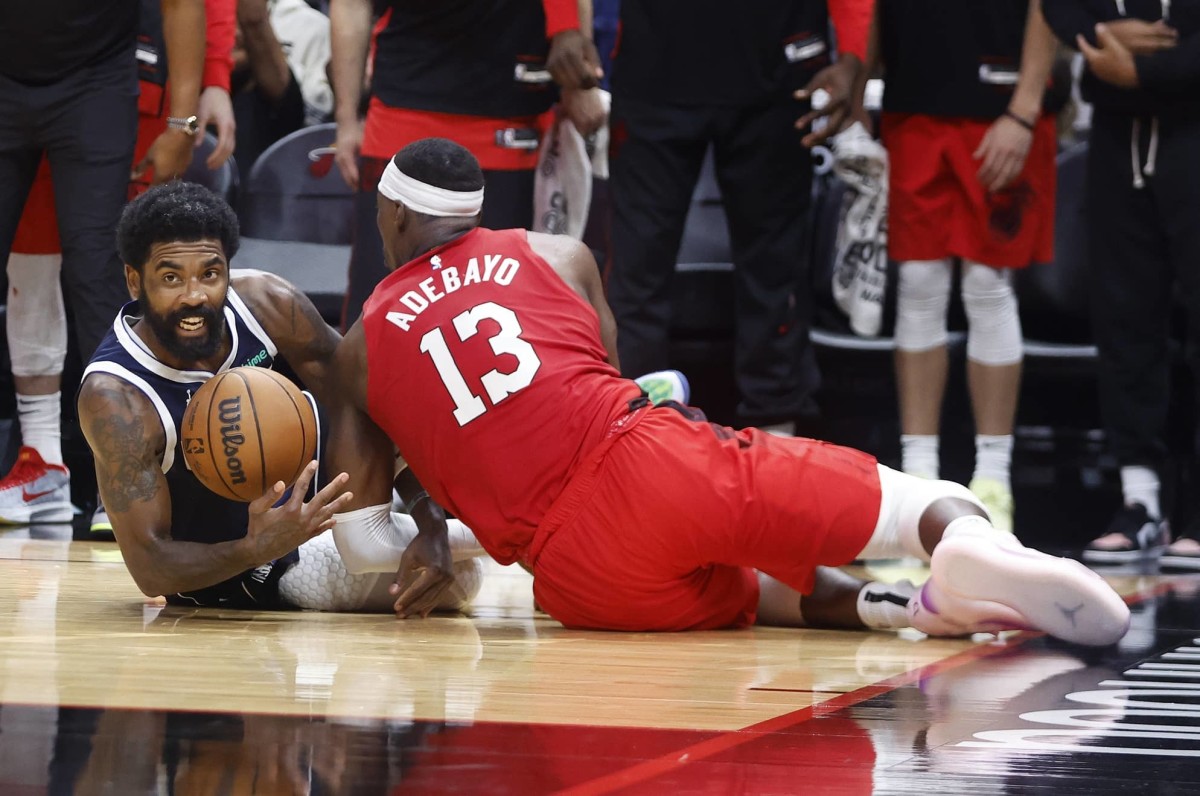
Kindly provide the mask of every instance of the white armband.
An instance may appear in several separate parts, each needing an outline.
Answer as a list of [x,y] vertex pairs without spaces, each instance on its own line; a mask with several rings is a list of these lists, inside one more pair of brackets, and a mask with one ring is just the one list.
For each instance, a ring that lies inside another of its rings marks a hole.
[[[352,574],[383,572],[394,573],[398,568],[405,549],[419,531],[414,519],[408,515],[392,512],[390,504],[386,503],[334,515],[333,537],[345,567]],[[447,519],[452,558],[456,562],[487,555],[471,531],[458,520]]]

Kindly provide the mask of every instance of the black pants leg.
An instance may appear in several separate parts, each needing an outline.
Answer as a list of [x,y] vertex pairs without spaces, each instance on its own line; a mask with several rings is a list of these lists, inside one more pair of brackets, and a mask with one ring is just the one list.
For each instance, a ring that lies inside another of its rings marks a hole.
[[809,207],[811,202],[812,160],[793,124],[798,114],[793,100],[782,101],[724,112],[715,142],[715,167],[728,219],[735,272],[736,296],[735,368],[740,397],[738,413],[740,423],[759,425],[792,419],[804,411],[820,380],[809,338],[813,308],[808,247]]
[[43,146],[38,142],[36,105],[34,101],[39,89],[25,86],[0,75],[0,251],[3,255],[5,264],[11,251],[16,229],[43,153]]
[[75,332],[81,358],[86,362],[104,337],[123,303],[128,300],[121,259],[116,248],[115,230],[126,200],[138,124],[136,63],[131,52],[68,78],[58,88],[58,97],[48,91],[42,114],[42,129],[52,176],[63,255],[62,280],[73,314]]
[[617,97],[614,101],[609,187],[612,205],[611,247],[607,279],[607,294],[618,328],[618,348],[623,374],[632,377],[668,367],[672,279],[690,201],[709,140],[711,111],[703,108],[633,101]]
[[[1101,411],[1111,447],[1121,465],[1141,465],[1160,469],[1166,456],[1165,435],[1169,393],[1169,322],[1173,278],[1168,241],[1154,184],[1138,190],[1133,184],[1131,147],[1133,117],[1097,112],[1094,117],[1088,156],[1088,208],[1090,276],[1093,332],[1099,351]],[[1146,154],[1147,133],[1142,135],[1142,163]]]
[[[1167,256],[1178,285],[1178,297],[1186,312],[1185,354],[1192,376],[1193,396],[1197,402],[1193,409],[1193,423],[1200,421],[1200,119],[1180,120],[1160,119],[1156,174],[1147,181],[1154,192],[1160,220],[1166,238]],[[1194,452],[1200,455],[1200,445],[1193,441]]]

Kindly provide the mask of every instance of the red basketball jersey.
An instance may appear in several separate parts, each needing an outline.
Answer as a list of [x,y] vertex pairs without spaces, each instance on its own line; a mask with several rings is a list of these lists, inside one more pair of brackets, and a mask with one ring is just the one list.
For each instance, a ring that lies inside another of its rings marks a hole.
[[398,268],[378,285],[362,311],[368,361],[368,412],[390,437],[431,496],[471,527],[489,554],[505,565],[519,559],[549,506],[564,488],[581,457],[596,445],[640,390],[608,364],[595,311],[531,249],[524,230],[495,231],[478,228]]

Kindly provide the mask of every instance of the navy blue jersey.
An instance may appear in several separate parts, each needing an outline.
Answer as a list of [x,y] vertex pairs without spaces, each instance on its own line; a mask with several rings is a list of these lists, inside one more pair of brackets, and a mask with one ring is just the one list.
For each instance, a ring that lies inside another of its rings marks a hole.
[[[178,541],[216,543],[245,537],[248,521],[248,504],[226,499],[207,489],[189,470],[182,454],[179,430],[183,415],[192,396],[198,388],[216,374],[208,371],[174,369],[158,360],[132,330],[131,324],[139,318],[137,302],[130,302],[124,306],[85,370],[84,377],[93,373],[105,373],[121,379],[146,395],[157,411],[166,439],[161,468],[166,477],[171,500],[171,538]],[[224,311],[228,333],[232,336],[232,351],[217,373],[239,366],[272,367],[278,349],[231,285]],[[249,578],[259,585],[271,575],[269,565],[225,583],[185,596],[184,603],[229,606],[231,599],[243,599],[241,582]],[[248,593],[252,603],[262,608],[264,601]],[[283,571],[277,571],[269,580],[276,581]]]

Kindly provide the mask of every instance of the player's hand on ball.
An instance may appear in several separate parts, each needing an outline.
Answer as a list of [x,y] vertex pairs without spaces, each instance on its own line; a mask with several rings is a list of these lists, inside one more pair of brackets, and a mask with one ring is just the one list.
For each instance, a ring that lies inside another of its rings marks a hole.
[[389,588],[390,593],[397,597],[394,608],[400,618],[416,616],[426,617],[437,605],[443,593],[454,584],[453,563],[447,534],[442,533],[418,533],[405,550],[394,582]]
[[307,502],[304,498],[317,471],[317,464],[314,460],[305,467],[295,482],[291,496],[279,506],[275,506],[287,489],[283,481],[277,482],[262,496],[250,503],[247,542],[254,545],[255,559],[260,564],[276,559],[294,550],[302,544],[334,526],[333,516],[352,500],[352,493],[343,490],[350,477],[342,472]]

